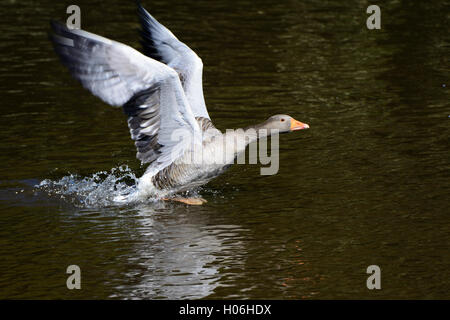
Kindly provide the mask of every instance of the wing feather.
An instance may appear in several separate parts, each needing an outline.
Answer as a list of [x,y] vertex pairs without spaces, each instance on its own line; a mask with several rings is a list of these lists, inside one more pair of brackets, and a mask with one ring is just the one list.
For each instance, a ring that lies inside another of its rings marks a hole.
[[[177,73],[169,66],[143,55],[130,47],[125,45],[82,30],[70,30],[65,25],[53,22],[52,27],[54,32],[51,36],[56,52],[74,77],[81,82],[83,86],[93,94],[112,106],[122,106],[127,117],[131,136],[135,143],[137,150],[137,158],[144,163],[148,163],[160,170],[166,167],[182,155],[190,146],[186,141],[202,143],[196,140],[199,136],[200,129],[186,97]],[[173,132],[178,130],[184,132],[184,139],[174,139]]]
[[149,13],[142,6],[138,1],[138,12],[140,21],[142,28],[141,32],[142,40],[141,42],[143,46],[145,55],[162,62],[174,69],[179,75],[182,85],[195,117],[202,117],[210,119],[205,103],[203,92],[202,78],[203,68],[203,63],[196,53],[185,44],[177,39],[171,31],[161,24]]

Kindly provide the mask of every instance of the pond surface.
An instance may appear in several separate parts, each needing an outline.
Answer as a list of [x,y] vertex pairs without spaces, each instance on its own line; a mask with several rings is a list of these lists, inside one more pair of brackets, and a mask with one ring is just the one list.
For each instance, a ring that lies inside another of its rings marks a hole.
[[[0,110],[0,298],[153,299],[212,298],[261,299],[450,298],[450,208],[450,79],[449,1],[393,1],[382,5],[382,30],[366,29],[366,1],[257,1],[164,1],[143,1],[146,8],[200,55],[204,63],[204,92],[209,112],[218,129],[237,128],[260,122],[273,114],[285,113],[312,126],[310,130],[280,136],[280,167],[277,175],[260,176],[260,165],[237,165],[198,191],[209,202],[202,206],[155,202],[118,206],[107,202],[116,187],[128,188],[145,170],[135,158],[135,151],[122,110],[105,105],[73,80],[54,54],[47,35],[51,18],[65,21],[67,3],[4,0],[0,5]],[[133,1],[78,1],[82,14],[82,28],[139,48],[138,25]],[[82,290],[66,289],[66,267],[77,264],[81,269]],[[367,290],[368,265],[379,265],[382,273],[382,290]],[[46,187],[35,187],[46,180]]]

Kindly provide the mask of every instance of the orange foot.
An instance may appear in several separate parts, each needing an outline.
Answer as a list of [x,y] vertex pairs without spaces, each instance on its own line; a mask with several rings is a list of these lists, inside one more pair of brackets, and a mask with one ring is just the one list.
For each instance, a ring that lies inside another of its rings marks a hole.
[[178,197],[176,198],[164,198],[161,200],[168,201],[172,201],[181,202],[190,205],[201,205],[207,202],[208,201],[202,198],[182,198]]

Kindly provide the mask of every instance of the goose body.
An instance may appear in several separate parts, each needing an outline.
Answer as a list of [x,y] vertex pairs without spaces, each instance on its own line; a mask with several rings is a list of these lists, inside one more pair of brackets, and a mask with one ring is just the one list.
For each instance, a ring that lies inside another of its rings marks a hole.
[[[267,134],[268,130],[274,129],[280,132],[287,132],[308,128],[308,126],[286,115],[276,115],[261,124],[241,130],[221,132],[212,123],[203,97],[202,78],[203,64],[201,59],[186,45],[180,41],[138,3],[138,9],[142,30],[144,54],[124,44],[78,29],[69,29],[63,24],[52,22],[53,33],[51,37],[55,50],[62,62],[76,79],[93,94],[112,106],[122,106],[127,117],[131,136],[137,148],[137,158],[144,164],[148,164],[146,172],[139,180],[138,189],[140,196],[163,196],[187,190],[204,184],[224,172],[245,149],[248,144]],[[241,141],[231,147],[224,147],[226,141]]]

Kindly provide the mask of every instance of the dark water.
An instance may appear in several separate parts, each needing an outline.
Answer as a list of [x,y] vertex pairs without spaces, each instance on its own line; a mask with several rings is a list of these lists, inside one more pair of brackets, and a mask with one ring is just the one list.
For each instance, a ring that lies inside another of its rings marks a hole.
[[[50,18],[65,20],[67,3],[4,0],[0,5],[0,109],[0,298],[146,298],[273,298],[277,299],[358,298],[450,298],[450,208],[450,102],[450,68],[449,1],[402,1],[378,2],[382,11],[382,30],[366,30],[366,1],[188,1],[144,1],[144,5],[182,40],[189,44],[203,59],[205,95],[211,117],[221,130],[257,123],[273,114],[286,113],[311,125],[310,130],[280,137],[280,171],[274,176],[259,176],[259,165],[238,165],[199,192],[209,202],[200,208],[170,203],[113,206],[104,204],[119,179],[126,185],[144,172],[137,160],[123,113],[102,103],[80,87],[59,63],[47,39]],[[80,1],[83,28],[139,48],[136,18],[133,1]],[[66,289],[66,266],[77,264],[82,271],[82,290]],[[374,263],[382,268],[382,290],[368,290],[366,268]],[[76,190],[35,188],[44,178]]]

